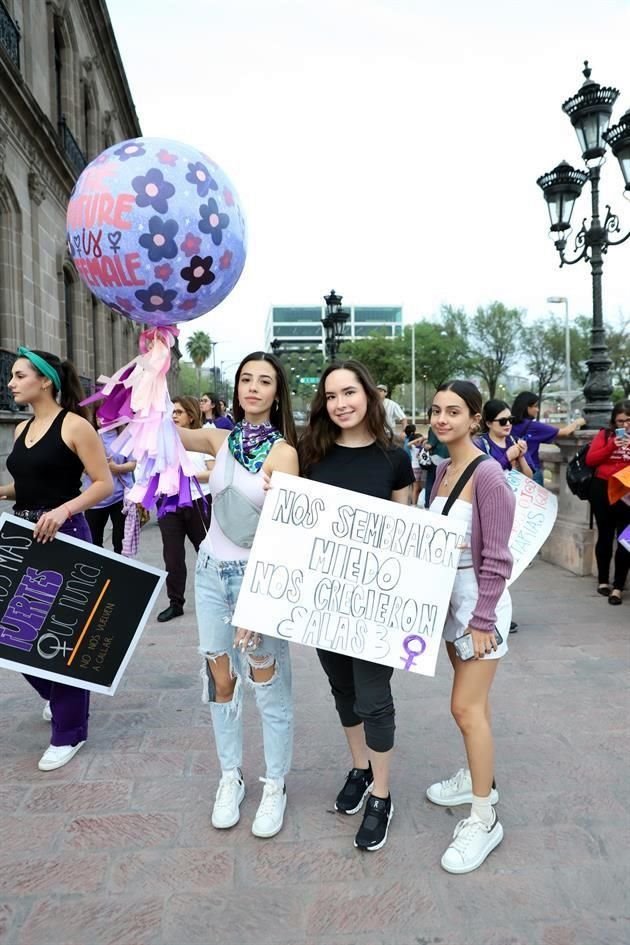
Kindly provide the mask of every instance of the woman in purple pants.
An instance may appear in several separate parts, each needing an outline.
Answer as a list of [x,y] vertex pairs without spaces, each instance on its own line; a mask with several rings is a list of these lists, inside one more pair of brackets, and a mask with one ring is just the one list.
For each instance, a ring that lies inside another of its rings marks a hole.
[[[89,542],[92,538],[83,511],[105,499],[114,489],[102,442],[79,405],[83,392],[73,364],[48,353],[19,347],[9,386],[17,406],[31,406],[34,415],[16,426],[13,450],[7,459],[7,467],[14,481],[0,487],[0,498],[15,499],[14,514],[35,523],[34,537],[41,542],[51,541],[58,531]],[[51,720],[52,730],[50,746],[39,761],[40,770],[49,771],[65,765],[83,745],[87,737],[89,706],[89,691],[31,676],[24,676],[46,701],[43,718]],[[93,484],[81,494],[81,478],[84,468]]]

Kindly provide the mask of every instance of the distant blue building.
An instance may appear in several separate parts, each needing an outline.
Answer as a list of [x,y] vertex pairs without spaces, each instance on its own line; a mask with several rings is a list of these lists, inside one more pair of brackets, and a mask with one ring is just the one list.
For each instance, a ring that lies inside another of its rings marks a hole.
[[[321,320],[325,313],[325,305],[320,306],[285,306],[275,305],[270,308],[265,327],[265,350],[269,349],[272,340],[276,339],[281,342],[285,351],[306,347],[324,349],[324,332]],[[350,317],[346,326],[344,338],[349,341],[378,334],[388,337],[401,337],[403,330],[403,310],[401,306],[357,306],[349,306]]]

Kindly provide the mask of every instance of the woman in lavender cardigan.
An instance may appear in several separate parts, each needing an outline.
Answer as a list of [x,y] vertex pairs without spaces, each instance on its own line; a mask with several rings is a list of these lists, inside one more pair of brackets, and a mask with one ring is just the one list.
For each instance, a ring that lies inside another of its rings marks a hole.
[[[440,441],[448,447],[450,459],[438,468],[431,498],[430,511],[441,513],[460,476],[473,461],[483,456],[448,513],[466,523],[466,532],[444,632],[448,654],[454,670],[451,710],[464,739],[468,765],[451,778],[430,786],[427,791],[428,800],[443,806],[472,803],[470,816],[457,823],[452,840],[441,861],[443,868],[452,873],[466,873],[478,868],[503,838],[503,829],[493,808],[499,799],[494,780],[494,753],[489,708],[489,693],[500,659],[506,652],[511,616],[511,600],[505,585],[513,567],[508,545],[514,516],[515,501],[499,464],[491,460],[474,444],[472,437],[479,428],[482,404],[481,394],[474,384],[466,381],[453,381],[441,386],[434,397],[431,409],[431,427]],[[465,661],[457,655],[455,640],[470,633],[475,657]],[[497,642],[496,629],[503,640]]]

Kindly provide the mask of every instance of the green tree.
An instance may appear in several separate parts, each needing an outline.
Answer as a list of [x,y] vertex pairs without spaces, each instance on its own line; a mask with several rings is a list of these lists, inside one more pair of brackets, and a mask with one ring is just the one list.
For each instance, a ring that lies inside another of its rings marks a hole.
[[607,328],[607,335],[608,353],[612,362],[611,373],[613,380],[623,392],[625,398],[630,397],[630,322],[626,322],[620,329]]
[[565,376],[565,332],[564,323],[555,318],[540,319],[522,329],[521,334],[522,351],[528,371],[538,377],[538,398],[542,402],[544,391],[554,382]]
[[585,383],[588,371],[586,362],[590,355],[590,345],[592,321],[590,317],[578,314],[570,328],[571,364],[572,377],[577,380],[581,386]]
[[197,381],[198,379],[197,392],[199,397],[201,394],[201,371],[204,363],[209,358],[212,351],[212,341],[208,333],[200,330],[194,332],[186,342],[186,351],[193,362],[197,370]]
[[385,384],[391,390],[409,378],[410,370],[405,341],[402,337],[392,338],[383,332],[377,333],[372,337],[343,342],[339,357],[346,359],[352,358],[361,362],[367,368],[376,384]]
[[479,307],[470,324],[469,370],[478,375],[486,382],[490,399],[494,398],[500,376],[514,363],[519,352],[520,338],[522,327],[522,312],[517,309],[509,309],[500,302],[494,302],[484,308]]

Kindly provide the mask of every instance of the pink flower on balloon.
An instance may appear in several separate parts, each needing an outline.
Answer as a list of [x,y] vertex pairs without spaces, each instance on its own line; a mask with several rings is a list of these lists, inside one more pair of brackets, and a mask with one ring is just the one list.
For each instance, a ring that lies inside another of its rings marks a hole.
[[185,311],[189,311],[193,309],[197,304],[196,300],[191,299],[187,299],[179,304],[178,309]]
[[234,206],[234,200],[232,192],[226,186],[223,191],[223,195],[226,206]]
[[215,277],[211,270],[213,260],[212,256],[202,257],[195,255],[190,262],[190,266],[182,268],[180,272],[182,279],[188,282],[187,291],[193,293],[198,291],[202,286],[211,284],[214,281]]
[[192,256],[199,253],[201,245],[201,238],[189,233],[188,232],[180,246],[181,251],[188,257]]
[[158,160],[163,164],[173,167],[176,163],[178,159],[178,156],[169,152],[167,149],[163,148],[156,155]]
[[210,234],[212,241],[216,247],[222,243],[222,231],[229,226],[229,217],[227,214],[220,212],[216,200],[210,197],[207,203],[201,205],[199,209],[200,219],[198,226],[199,230],[203,233]]
[[168,280],[173,273],[172,267],[168,264],[162,264],[155,267],[154,272],[155,276],[159,281],[164,282]]
[[168,212],[168,199],[175,194],[175,187],[169,182],[165,180],[161,170],[152,167],[147,173],[133,178],[131,183],[137,195],[135,203],[142,208],[150,206],[157,213],[164,214]]
[[226,249],[222,255],[219,260],[219,268],[222,270],[226,270],[230,266],[232,259],[233,255],[231,251]]
[[137,290],[135,293],[136,298],[142,303],[142,310],[145,312],[154,312],[156,311],[169,312],[173,309],[173,301],[177,295],[176,290],[168,290],[160,283],[157,282],[152,284],[145,290]]
[[122,308],[129,312],[133,311],[135,305],[127,298],[119,296],[116,296],[116,303]]

